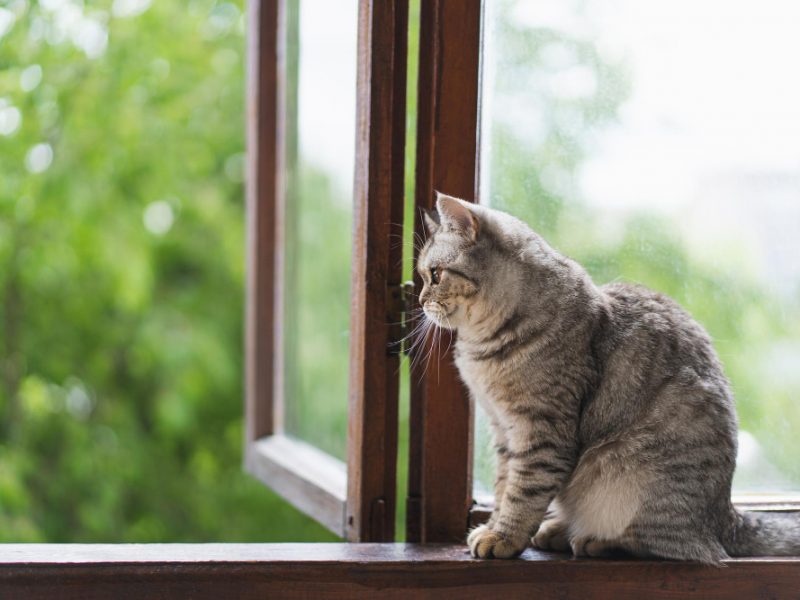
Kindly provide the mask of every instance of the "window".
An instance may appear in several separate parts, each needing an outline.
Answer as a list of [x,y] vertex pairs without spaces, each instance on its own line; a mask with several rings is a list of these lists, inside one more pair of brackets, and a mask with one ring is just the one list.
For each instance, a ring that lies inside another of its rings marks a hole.
[[[460,3],[441,1],[421,4],[416,143],[415,209],[432,207],[434,189],[483,201],[523,217],[557,246],[586,265],[599,283],[620,276],[665,291],[686,305],[710,330],[736,387],[743,427],[737,486],[740,501],[766,508],[790,508],[800,481],[791,449],[798,413],[782,399],[796,396],[793,377],[778,373],[796,343],[796,275],[790,262],[771,261],[769,269],[760,268],[753,256],[792,255],[791,217],[794,210],[786,201],[800,186],[791,176],[774,174],[796,155],[795,87],[787,88],[772,112],[758,112],[760,93],[733,98],[736,76],[722,68],[712,84],[702,88],[703,76],[725,60],[773,61],[773,78],[758,80],[778,90],[790,65],[791,35],[777,36],[755,59],[734,45],[753,11],[725,13],[727,38],[716,39],[714,55],[695,60],[708,35],[718,35],[707,20],[722,9],[709,2],[706,16],[679,6],[659,9],[658,19],[634,3],[603,3],[515,2]],[[433,368],[411,367],[406,540],[428,542],[462,542],[468,525],[484,518],[492,501],[493,457],[484,419],[471,405],[448,355],[441,355]],[[350,395],[370,407],[368,368],[359,356],[375,359],[386,392],[372,421],[351,402],[350,419],[385,441],[374,454],[364,455],[351,428],[348,460],[350,476],[378,462],[384,483],[359,504],[344,496],[344,465],[303,443],[308,468],[290,467],[283,476],[261,473],[276,489],[313,465],[326,467],[305,481],[309,489],[324,489],[336,475],[335,520],[345,508],[349,519],[377,507],[388,533],[397,421],[396,358],[384,356],[385,344],[394,338],[384,326],[395,310],[385,296],[372,307],[355,302],[351,314]],[[401,191],[371,196],[364,173],[365,121],[360,117],[356,165],[355,222],[376,233],[381,226],[370,219],[370,211],[381,211],[386,223],[402,223]],[[285,413],[301,420],[282,428],[264,429],[252,436],[254,448],[276,449],[270,461],[301,450],[295,438],[304,436],[303,392],[284,386]],[[358,296],[356,285],[369,272],[367,288],[397,294],[400,272],[371,269],[370,245],[362,246],[357,231],[352,257],[356,274],[352,280],[354,297],[370,301],[370,294]],[[792,19],[794,9],[783,4],[783,14],[764,7],[749,35],[764,40]],[[764,126],[777,147],[763,157],[774,162],[760,165],[751,147],[732,145],[731,136],[758,136]],[[725,125],[750,109],[761,115],[763,127]],[[402,136],[394,135],[384,150],[398,162],[402,156]],[[366,61],[360,51],[359,96],[365,95]],[[291,178],[298,176],[287,162],[286,198],[291,198]],[[394,22],[394,35],[403,39],[406,17]],[[405,90],[400,60],[396,61],[395,84]],[[681,54],[672,53],[674,33],[686,44]],[[335,454],[339,450],[314,433],[317,445]],[[723,200],[727,209],[709,234],[708,220],[721,212]],[[283,223],[285,246],[291,248],[292,227]],[[748,209],[746,199],[757,195],[765,205]],[[402,169],[395,163],[392,186],[400,186]],[[321,503],[320,494],[305,495],[297,502]],[[298,220],[306,219],[302,200],[285,212],[299,209]],[[291,310],[304,310],[301,289]],[[741,176],[743,165],[762,176]],[[349,530],[349,539],[391,539],[363,537]],[[326,389],[342,389],[334,376]],[[294,356],[285,346],[275,355]],[[402,92],[391,91],[399,108]],[[712,89],[698,102],[694,93]],[[730,96],[725,115],[718,108]],[[362,5],[361,46],[365,43]],[[418,217],[413,229],[422,234]]]
[[[353,540],[385,541],[394,537],[398,370],[399,358],[390,349],[393,316],[392,295],[400,286],[402,248],[390,240],[391,223],[402,222],[407,4],[336,3],[294,0],[278,3],[253,3],[251,73],[249,100],[254,120],[250,125],[249,249],[247,438],[246,461],[249,470],[340,536]],[[347,448],[339,434],[348,425]]]
[[[402,245],[395,243],[398,223],[406,223],[406,237],[421,232],[418,209],[432,206],[434,189],[489,202],[525,216],[560,246],[585,262],[600,280],[618,272],[653,283],[658,270],[673,293],[708,318],[730,358],[744,344],[755,343],[758,379],[733,377],[744,394],[742,422],[774,469],[765,481],[747,480],[742,489],[795,490],[797,481],[792,446],[777,416],[796,417],[786,398],[797,391],[786,363],[797,337],[796,298],[755,268],[741,289],[733,284],[746,248],[767,248],[777,240],[789,256],[794,237],[781,233],[792,218],[793,178],[724,179],[733,197],[754,188],[780,207],[781,222],[770,223],[763,209],[734,224],[722,219],[719,235],[738,234],[727,254],[696,253],[682,229],[692,224],[630,199],[652,191],[649,180],[624,188],[623,205],[609,205],[618,179],[604,174],[633,142],[663,151],[659,136],[639,140],[639,126],[618,105],[636,98],[636,79],[625,76],[625,55],[586,28],[610,10],[606,3],[427,0],[419,5],[419,72],[406,74],[410,3],[405,0],[361,0],[351,3],[316,0],[254,0],[249,4],[247,201],[246,460],[248,470],[339,535],[354,541],[388,541],[395,538],[398,438],[398,369],[403,369],[394,347],[414,295],[403,295]],[[410,382],[408,470],[406,538],[416,544],[274,544],[0,545],[0,595],[43,597],[145,596],[260,597],[265,594],[366,596],[378,592],[467,594],[504,592],[585,597],[676,597],[690,589],[704,597],[795,595],[800,558],[738,560],[721,570],[665,561],[578,561],[528,550],[526,560],[473,563],[462,546],[467,526],[486,515],[473,488],[492,477],[479,422],[445,350],[431,368],[414,367]],[[104,48],[107,13],[76,2],[33,4],[65,21],[54,27],[32,18],[31,34],[74,45],[88,55]],[[217,199],[182,205],[169,198],[140,201],[146,229],[157,238],[191,214],[206,220],[235,218]],[[218,85],[221,97],[203,93],[205,110],[178,109],[183,118],[151,123],[150,143],[184,125],[203,135],[208,121],[229,128],[236,92]],[[151,3],[177,27],[198,28],[214,38],[244,22],[235,6],[222,1],[178,15],[169,3]],[[787,1],[767,0],[753,28],[776,34],[757,36],[756,52],[778,45],[787,74],[794,41],[781,32],[798,22]],[[771,169],[797,154],[794,88],[785,87],[773,106]],[[32,407],[51,419],[51,396],[79,419],[93,401],[77,381],[63,387],[33,380],[25,391]],[[30,172],[67,171],[90,143],[58,156],[23,123]],[[416,113],[415,206],[403,208],[405,120]],[[47,302],[74,283],[60,269],[76,260],[53,253],[41,275],[51,293],[30,301]],[[85,437],[93,458],[118,469],[126,445],[102,435]],[[197,268],[190,250],[177,262],[174,246],[156,246],[176,287]],[[657,39],[651,22],[618,20],[616,12],[606,25],[636,50],[637,36]],[[167,497],[159,486],[181,469],[161,465],[129,504]],[[218,73],[236,63],[236,50],[221,45],[211,56],[200,45],[184,54],[204,56]],[[232,480],[221,477],[206,448],[194,462],[212,490]],[[666,18],[694,14],[692,6],[660,7],[670,35],[681,28],[716,30]],[[185,321],[146,308],[157,317],[146,333],[176,321],[174,345],[187,348]],[[330,147],[312,128],[335,121],[354,135]],[[0,99],[2,128],[13,133],[21,126],[16,99]],[[0,38],[30,6],[18,0],[0,9]],[[521,102],[544,106],[542,123],[525,114],[526,127],[508,128]],[[217,177],[239,185],[240,146],[230,160],[219,161]],[[39,114],[48,132],[59,105],[43,86]],[[85,81],[78,69],[63,72],[79,91],[106,82],[103,69]],[[724,294],[727,317],[703,311],[699,294]],[[0,207],[24,222],[38,206],[29,197]],[[114,2],[114,19],[138,15],[151,5],[147,2]],[[90,295],[92,314],[114,329],[121,317]],[[43,74],[36,68],[12,76],[26,93],[37,89]],[[228,301],[235,279],[208,277],[215,298]],[[775,391],[779,409],[763,415],[749,398]],[[109,372],[121,362],[156,363],[137,356],[125,362],[102,355],[90,367]],[[171,66],[153,54],[147,76],[163,81]],[[187,175],[185,195],[202,197],[208,182]],[[122,219],[105,235],[115,250],[129,223]],[[21,251],[0,279],[22,281]],[[25,491],[2,474],[2,493],[13,500]],[[83,47],[60,26],[79,27],[94,43]],[[514,203],[519,187],[532,194],[536,211]],[[203,439],[207,443],[239,436],[228,427]],[[119,160],[127,181],[138,181],[134,162]],[[62,208],[45,207],[48,224],[61,225]],[[612,4],[624,15],[643,10],[633,1]],[[686,274],[701,275],[699,289],[678,285]],[[19,353],[13,349],[4,368],[15,377]],[[768,85],[777,87],[792,79],[776,69]],[[135,80],[128,87],[137,104],[147,99]],[[131,340],[113,330],[123,359]],[[81,279],[88,291],[117,281]],[[176,430],[188,417],[178,409],[169,413]],[[20,311],[19,293],[6,293],[12,312]],[[184,233],[187,249],[208,242]],[[793,276],[792,264],[777,263],[780,276]],[[194,160],[207,163],[199,136]],[[126,134],[138,136],[123,119],[113,119]],[[418,78],[418,92],[406,108],[407,93]],[[327,297],[338,307],[319,318]],[[131,392],[152,403],[149,387]],[[586,223],[611,226],[602,237]],[[225,337],[212,328],[198,341]],[[767,20],[767,9],[781,10],[782,19]],[[5,319],[3,332],[15,330],[15,318]],[[709,73],[729,60],[726,54],[708,68]],[[678,80],[695,68],[684,61]],[[176,476],[173,494],[187,493]],[[732,155],[747,157],[747,148],[731,148]],[[724,13],[728,4],[703,3]],[[144,410],[143,435],[152,433]],[[2,252],[14,246],[0,235]],[[28,257],[40,247],[27,240]],[[69,307],[85,298],[63,297]],[[158,367],[171,377],[174,363]],[[794,508],[784,493],[780,508]],[[226,239],[222,253],[238,245]],[[117,265],[116,253],[101,258]],[[758,237],[765,223],[769,239]]]

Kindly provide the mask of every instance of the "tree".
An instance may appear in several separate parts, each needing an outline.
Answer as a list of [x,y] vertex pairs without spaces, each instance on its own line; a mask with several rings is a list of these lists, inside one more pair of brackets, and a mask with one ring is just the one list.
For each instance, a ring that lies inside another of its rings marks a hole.
[[249,541],[328,539],[332,537],[241,471],[242,426],[243,204],[243,82],[244,20],[241,2],[194,1],[189,4],[122,0],[89,4],[70,0],[35,4],[15,1],[1,10],[14,21],[4,36],[0,72],[1,149],[0,178],[0,268],[2,364],[0,463],[0,537],[6,541]]

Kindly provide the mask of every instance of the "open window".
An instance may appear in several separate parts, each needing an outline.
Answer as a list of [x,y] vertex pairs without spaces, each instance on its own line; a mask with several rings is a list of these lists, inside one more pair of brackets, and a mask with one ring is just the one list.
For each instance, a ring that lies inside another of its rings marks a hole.
[[[653,19],[631,2],[614,5],[628,17],[611,27],[607,9],[593,3],[465,2],[434,0],[420,5],[414,231],[423,236],[418,209],[432,207],[436,190],[487,203],[522,217],[558,247],[584,264],[600,284],[618,276],[665,291],[683,303],[710,331],[734,384],[743,431],[735,500],[751,508],[794,510],[800,484],[793,448],[800,420],[788,402],[800,391],[782,361],[797,344],[798,303],[786,281],[798,281],[791,262],[768,258],[793,255],[794,208],[788,200],[800,187],[786,166],[797,153],[797,90],[788,84],[792,38],[785,30],[793,9],[773,13],[753,7],[725,12],[727,38],[702,25],[719,12],[711,3],[692,17],[676,6]],[[307,512],[350,540],[392,540],[396,490],[398,357],[386,348],[398,337],[393,325],[402,321],[401,249],[391,241],[403,219],[403,163],[408,2],[360,3],[312,10],[328,45],[317,68],[331,75],[338,60],[330,45],[346,39],[346,26],[332,26],[339,17],[358,27],[357,77],[349,70],[358,112],[325,86],[310,94],[322,117],[358,132],[352,153],[336,160],[354,159],[355,186],[333,202],[330,188],[298,196],[308,174],[303,139],[304,103],[304,55],[304,7],[314,7],[312,0],[254,4],[253,39],[259,60],[251,64],[250,289],[248,331],[248,465],[252,471]],[[411,371],[406,539],[413,542],[462,542],[468,527],[486,518],[492,505],[493,456],[484,419],[471,404],[448,353],[435,350],[435,369],[416,362]],[[331,280],[353,299],[350,316],[327,313],[317,325],[315,308],[303,304],[303,264],[315,265],[323,252],[343,257]],[[753,79],[753,92],[732,98],[741,76],[731,65],[772,65]],[[311,381],[319,364],[302,362],[307,343],[336,361],[330,372]],[[748,54],[735,42],[758,10],[758,26],[749,33],[769,42]],[[349,330],[349,347],[323,344],[324,323],[339,324],[326,335]],[[352,212],[352,246],[346,222],[329,210],[347,205]],[[309,426],[339,421],[336,440]],[[706,33],[715,36],[714,55],[703,55]],[[313,218],[320,227],[305,241],[303,225]],[[673,35],[694,46],[675,55]],[[757,195],[764,204],[755,208],[744,200]],[[766,96],[757,82],[783,93]],[[703,77],[717,69],[713,82],[703,86]],[[763,135],[771,150],[757,151]]]
[[392,349],[392,324],[402,318],[393,299],[399,288],[402,248],[390,240],[390,223],[402,223],[407,2],[329,2],[318,0],[252,2],[248,99],[249,129],[247,352],[247,420],[246,463],[248,470],[335,533],[352,541],[387,541],[393,539],[397,426],[398,356]]
[[[560,0],[512,1],[423,0],[420,5],[419,66],[416,105],[405,106],[409,0],[255,0],[249,2],[248,151],[248,232],[246,464],[249,471],[337,534],[353,541],[391,541],[394,535],[397,457],[406,458],[398,434],[398,327],[406,310],[397,225],[406,222],[420,235],[419,211],[402,210],[406,115],[416,114],[416,208],[431,208],[436,189],[518,213],[588,267],[600,282],[621,274],[671,292],[711,329],[736,388],[743,431],[742,452],[756,449],[755,473],[738,488],[750,508],[797,509],[797,409],[798,275],[795,269],[800,118],[793,76],[800,13],[789,0],[753,4],[704,1],[653,7],[661,22],[648,22],[641,3]],[[492,474],[488,440],[447,353],[435,351],[436,365],[414,367],[411,379],[406,537],[412,544],[0,544],[0,597],[208,597],[430,595],[480,595],[667,598],[796,597],[800,557],[735,559],[722,569],[672,561],[578,559],[530,550],[514,561],[474,561],[463,546],[466,529],[488,515]],[[150,202],[144,221],[153,234],[172,225],[170,202]],[[104,44],[103,29],[75,20],[74,4],[61,3],[62,16]],[[662,195],[686,203],[675,216],[652,214]],[[710,158],[716,169],[693,181],[702,193],[686,195],[687,174],[696,175]],[[211,16],[230,28],[239,15],[223,2]],[[637,110],[636,94],[647,90],[664,111]],[[333,144],[312,135],[320,123],[343,138]],[[42,69],[24,69],[22,87],[37,87]],[[77,416],[85,410],[86,393],[64,401]],[[700,253],[677,232],[701,230]],[[32,172],[40,169],[53,158],[46,152],[28,160]],[[113,3],[123,16],[149,3]],[[31,203],[23,197],[12,210],[29,219]],[[7,130],[20,126],[14,105],[5,114]],[[226,69],[234,53],[216,53],[215,68]],[[27,3],[15,2],[3,14],[6,25]],[[155,59],[152,72],[164,78],[170,63]],[[669,163],[668,182],[653,178]],[[534,200],[533,209],[515,201],[523,195]],[[336,297],[336,310],[317,300]],[[642,122],[642,112],[666,117]],[[632,42],[633,55],[614,44]]]

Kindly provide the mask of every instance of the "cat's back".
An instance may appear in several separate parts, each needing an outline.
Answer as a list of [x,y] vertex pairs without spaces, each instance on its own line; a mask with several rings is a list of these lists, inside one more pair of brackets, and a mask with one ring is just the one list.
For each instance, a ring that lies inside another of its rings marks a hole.
[[587,446],[617,436],[619,432],[649,426],[674,436],[690,436],[700,427],[699,422],[715,421],[715,425],[704,428],[708,437],[719,440],[731,438],[735,429],[730,389],[708,334],[678,303],[665,295],[639,285],[614,283],[599,288],[605,300],[606,318],[594,346],[601,373],[598,386],[585,404],[581,425],[581,441]]
[[718,381],[724,388],[727,384],[710,338],[706,331],[689,313],[670,297],[640,285],[624,283],[612,283],[599,288],[607,301],[609,316],[601,349],[612,372],[606,374],[627,377],[632,381],[648,382],[652,386],[659,386],[666,380],[700,377]]
[[682,346],[693,345],[709,346],[711,342],[709,336],[700,324],[682,307],[668,296],[638,284],[616,282],[604,285],[600,289],[607,299],[612,323],[611,333],[620,340],[627,339],[633,341],[640,336],[644,339],[657,339]]

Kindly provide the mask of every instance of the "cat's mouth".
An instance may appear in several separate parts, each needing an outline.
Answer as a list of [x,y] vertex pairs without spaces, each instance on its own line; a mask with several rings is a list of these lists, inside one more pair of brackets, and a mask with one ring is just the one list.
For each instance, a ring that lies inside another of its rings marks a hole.
[[455,312],[455,308],[449,312],[443,304],[433,301],[427,301],[423,307],[423,311],[426,316],[438,326],[447,329],[453,329],[449,317]]

